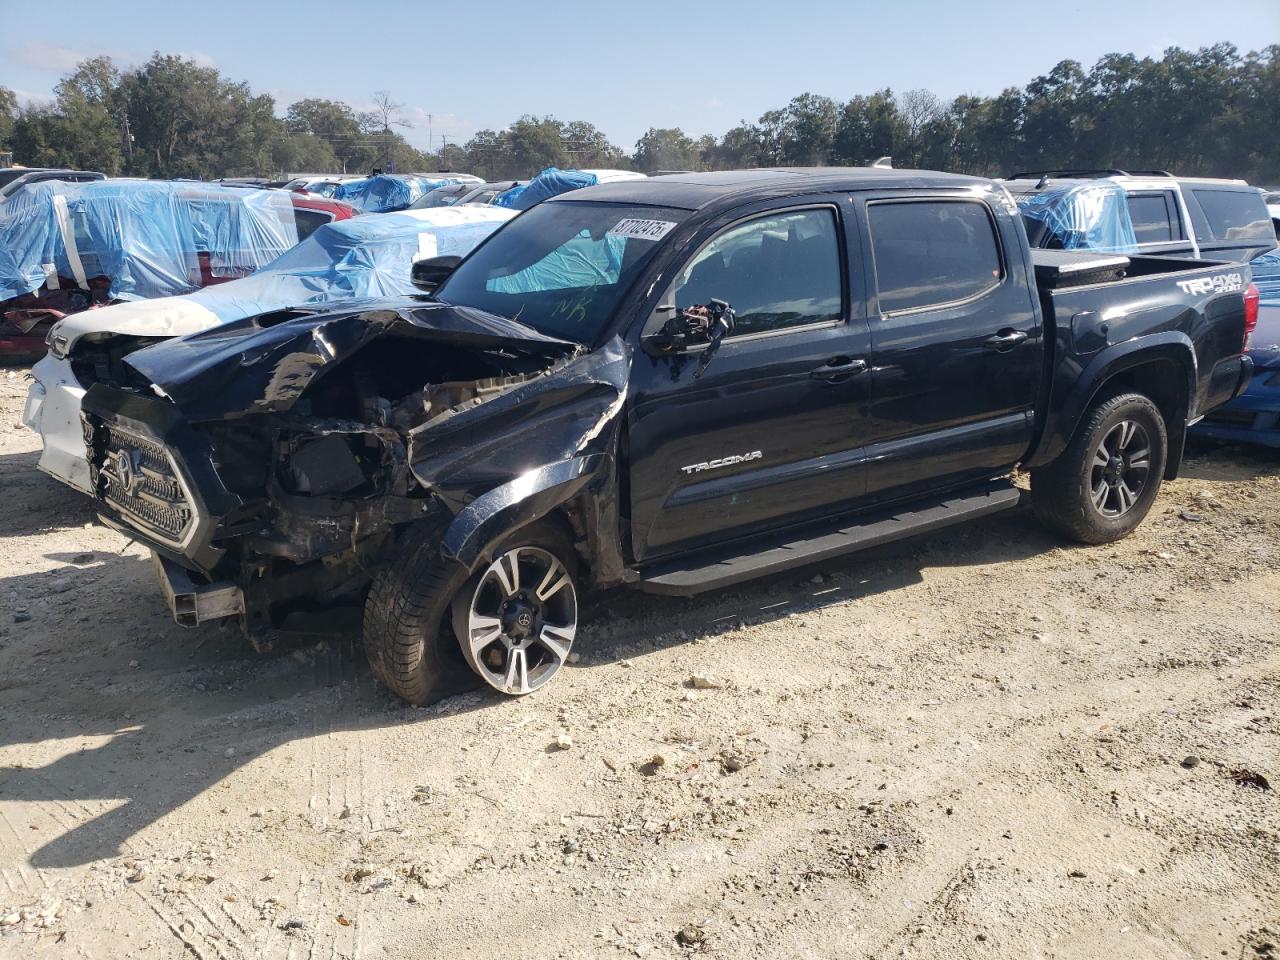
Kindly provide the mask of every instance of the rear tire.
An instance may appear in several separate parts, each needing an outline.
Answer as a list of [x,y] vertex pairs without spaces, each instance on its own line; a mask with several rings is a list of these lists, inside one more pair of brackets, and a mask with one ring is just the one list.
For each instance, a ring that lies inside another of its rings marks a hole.
[[1166,464],[1168,445],[1164,419],[1155,404],[1144,395],[1130,392],[1115,396],[1098,404],[1087,416],[1066,450],[1050,464],[1031,470],[1031,497],[1034,513],[1043,523],[1070,539],[1089,544],[1109,543],[1126,537],[1147,515],[1158,493]]

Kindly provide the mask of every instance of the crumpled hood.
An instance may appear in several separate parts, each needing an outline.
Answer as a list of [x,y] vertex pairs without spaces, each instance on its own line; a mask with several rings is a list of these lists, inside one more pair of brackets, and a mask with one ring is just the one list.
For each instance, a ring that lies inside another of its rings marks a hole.
[[1260,305],[1257,325],[1250,339],[1250,348],[1248,353],[1257,368],[1280,368],[1280,303],[1264,303]]
[[87,335],[102,334],[154,337],[178,337],[207,330],[221,323],[221,319],[210,310],[184,295],[150,300],[128,301],[71,314],[57,323],[55,329],[57,335],[66,338],[66,350],[70,351],[76,341]]
[[360,302],[263,326],[259,317],[222,325],[203,332],[162,343],[132,353],[124,361],[167,395],[191,422],[288,411],[319,373],[347,359],[367,343],[389,333],[485,347],[497,346],[550,358],[564,356],[579,345],[549,337],[516,322],[478,310],[409,298]]

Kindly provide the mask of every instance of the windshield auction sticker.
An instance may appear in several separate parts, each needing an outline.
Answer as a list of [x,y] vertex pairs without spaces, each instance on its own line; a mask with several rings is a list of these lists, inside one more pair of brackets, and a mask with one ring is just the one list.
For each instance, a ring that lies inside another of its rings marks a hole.
[[623,219],[608,231],[607,236],[639,239],[651,241],[657,241],[663,238],[676,226],[676,222],[642,219]]

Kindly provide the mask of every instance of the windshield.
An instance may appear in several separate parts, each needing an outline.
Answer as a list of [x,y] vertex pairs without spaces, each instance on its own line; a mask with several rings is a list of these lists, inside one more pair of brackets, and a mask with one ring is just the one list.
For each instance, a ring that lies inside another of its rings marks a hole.
[[661,207],[574,201],[542,203],[517,217],[458,267],[437,292],[437,298],[451,304],[470,306],[516,320],[547,335],[592,344],[608,324],[623,295],[660,246],[663,238],[690,212]]
[[410,205],[409,209],[426,209],[454,205],[463,194],[472,191],[474,184],[451,184],[431,190]]

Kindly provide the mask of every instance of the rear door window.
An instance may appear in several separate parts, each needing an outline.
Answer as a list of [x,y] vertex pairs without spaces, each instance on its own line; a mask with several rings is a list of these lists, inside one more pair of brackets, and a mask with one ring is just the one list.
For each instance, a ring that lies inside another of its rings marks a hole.
[[993,218],[984,204],[976,201],[876,201],[867,206],[881,314],[885,314],[948,304],[973,298],[998,287],[1004,274]]
[[1142,193],[1130,193],[1127,199],[1137,244],[1162,243],[1183,239],[1180,216],[1178,216],[1172,193],[1164,190]]
[[1218,240],[1265,241],[1274,239],[1275,233],[1260,192],[1254,189],[1218,189],[1193,187],[1191,191],[1204,214],[1212,237]]

